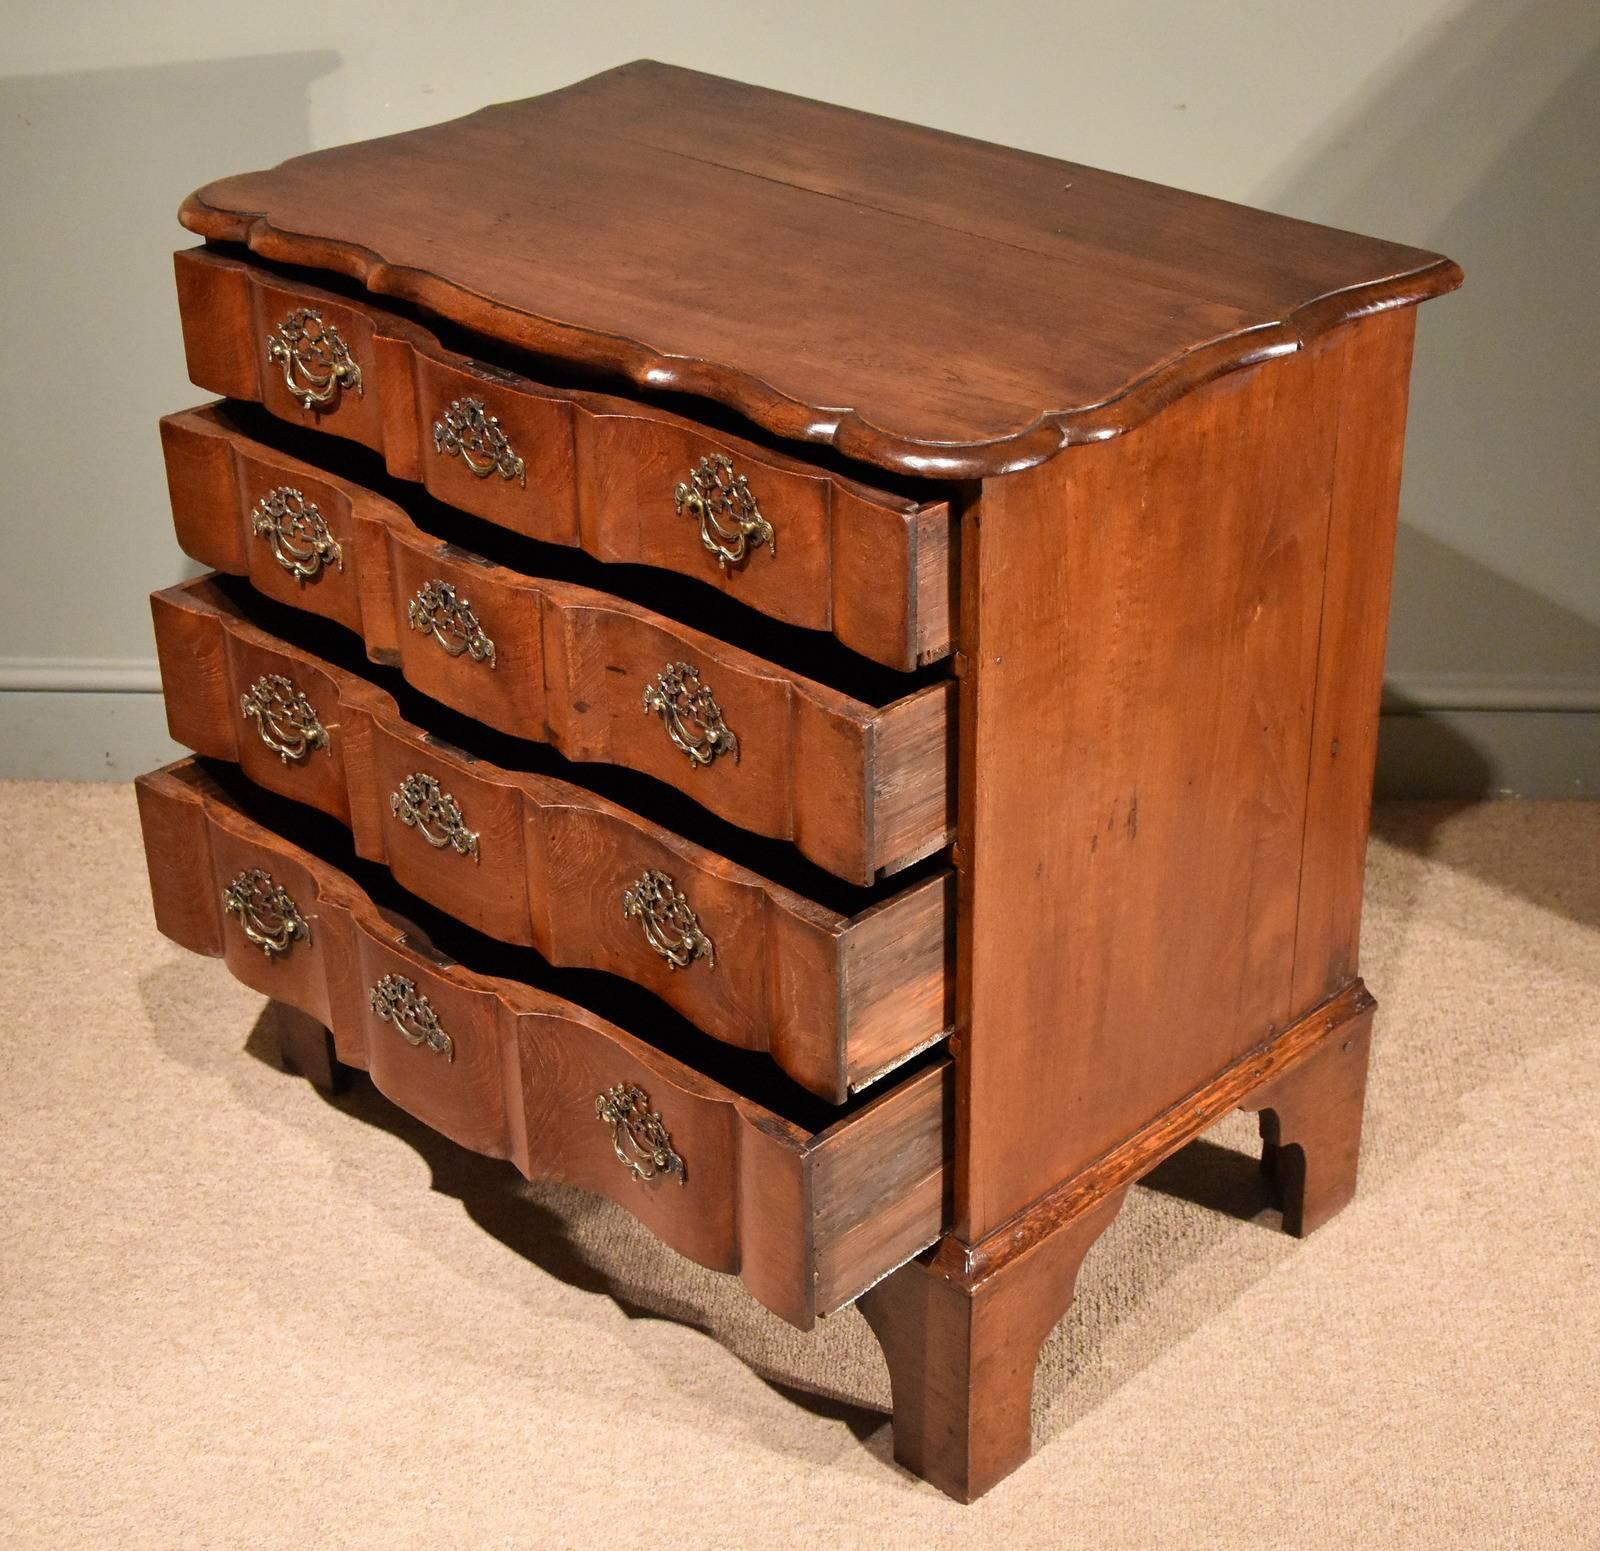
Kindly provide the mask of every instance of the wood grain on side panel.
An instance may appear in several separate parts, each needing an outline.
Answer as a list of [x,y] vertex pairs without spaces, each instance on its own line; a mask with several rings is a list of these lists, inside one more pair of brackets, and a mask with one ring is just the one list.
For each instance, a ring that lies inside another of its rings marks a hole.
[[972,531],[964,535],[966,644],[962,736],[964,926],[959,948],[970,1028],[960,1032],[963,1183],[958,1232],[973,1241],[1290,1021],[1291,977],[1331,486],[1340,397],[1358,326],[1328,336],[1294,357],[1217,380],[1115,441],[1076,448],[1036,470],[986,483]]
[[1366,847],[1376,753],[1415,315],[1410,309],[1377,316],[1351,331],[1333,477],[1326,588],[1321,633],[1292,1002],[1297,1013],[1332,994],[1356,975]]
[[950,1066],[942,1064],[917,1074],[818,1138],[813,1149],[813,1206],[817,1247],[816,1294],[818,1313],[828,1313],[855,1298],[876,1279],[933,1243],[951,1218],[950,1163],[954,1093]]

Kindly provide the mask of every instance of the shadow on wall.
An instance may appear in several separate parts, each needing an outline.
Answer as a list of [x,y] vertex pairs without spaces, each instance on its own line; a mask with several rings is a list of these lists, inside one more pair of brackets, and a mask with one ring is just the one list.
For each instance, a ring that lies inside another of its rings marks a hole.
[[[176,225],[176,207],[186,192],[212,178],[309,150],[308,87],[339,65],[339,55],[323,51],[165,66],[0,79],[0,266],[8,278],[0,306],[10,357],[28,370],[7,372],[0,390],[0,420],[7,428],[6,466],[13,523],[27,520],[30,565],[1,584],[0,657],[117,658],[149,631],[144,591],[178,580],[185,566],[171,536],[155,420],[201,396],[186,381],[171,273],[170,252],[193,241]],[[63,612],[59,600],[70,595],[81,605]]]
[[[1275,209],[1436,249],[1461,262],[1468,276],[1463,292],[1421,309],[1388,669],[1394,691],[1430,711],[1521,711],[1600,717],[1600,525],[1594,521],[1600,450],[1593,419],[1600,394],[1600,314],[1594,299],[1600,215],[1600,8],[1590,0],[1479,0],[1445,20],[1256,197]],[[1483,746],[1454,773],[1436,766],[1428,791],[1468,795],[1516,784],[1517,771],[1498,771],[1495,751]],[[1473,557],[1510,556],[1509,575]],[[1386,740],[1407,734],[1396,718],[1385,725]]]
[[[1389,662],[1408,665],[1385,686],[1376,784],[1378,796],[1471,799],[1516,792],[1548,796],[1595,797],[1600,788],[1600,625],[1404,522],[1398,534],[1394,607],[1389,632]],[[1481,632],[1499,630],[1537,649],[1537,664],[1518,664],[1514,658],[1474,669],[1459,666],[1463,650],[1472,650]]]

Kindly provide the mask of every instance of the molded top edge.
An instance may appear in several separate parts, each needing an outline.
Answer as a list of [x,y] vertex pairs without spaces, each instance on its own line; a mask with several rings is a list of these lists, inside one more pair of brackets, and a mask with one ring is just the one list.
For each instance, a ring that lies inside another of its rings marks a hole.
[[272,169],[210,183],[182,204],[181,224],[208,240],[240,244],[267,260],[332,271],[493,338],[623,378],[644,391],[691,394],[724,405],[770,433],[912,477],[974,480],[1037,465],[1072,443],[1117,436],[1213,377],[1287,353],[1354,317],[1443,295],[1462,283],[1460,267],[1443,257],[1112,174],[649,62],[638,62],[534,99],[492,107],[442,125],[300,156]]

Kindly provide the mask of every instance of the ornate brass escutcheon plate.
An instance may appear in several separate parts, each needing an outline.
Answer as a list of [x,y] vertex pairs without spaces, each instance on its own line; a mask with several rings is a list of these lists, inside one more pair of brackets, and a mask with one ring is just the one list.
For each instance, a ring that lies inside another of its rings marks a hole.
[[715,969],[715,951],[711,940],[701,931],[696,914],[668,874],[649,869],[623,895],[624,918],[639,920],[649,946],[674,968],[686,968],[698,958],[704,960],[708,969]]
[[457,457],[474,476],[483,480],[496,473],[505,481],[515,480],[521,487],[526,488],[525,461],[514,452],[497,418],[489,413],[482,398],[469,397],[452,402],[432,427],[436,451],[445,456]]
[[633,1083],[614,1085],[595,1099],[596,1118],[611,1126],[613,1147],[617,1157],[636,1179],[647,1182],[662,1175],[674,1175],[680,1184],[686,1183],[686,1170],[682,1158],[673,1150],[668,1133],[658,1113],[650,1109],[648,1095]]
[[305,411],[315,411],[335,402],[345,387],[364,397],[362,373],[335,327],[325,323],[320,312],[312,308],[293,309],[266,339],[267,358],[282,369],[285,386]]
[[413,631],[431,635],[450,656],[469,655],[473,661],[486,663],[492,670],[496,664],[494,641],[484,633],[467,599],[458,596],[453,584],[437,579],[424,584],[408,606],[408,622]]
[[260,498],[252,514],[252,532],[268,541],[277,563],[303,583],[317,576],[326,564],[342,569],[342,547],[332,536],[318,506],[306,500],[300,490],[286,485],[275,487]]
[[736,764],[739,760],[738,738],[725,724],[721,709],[708,686],[702,684],[698,668],[683,662],[669,664],[658,674],[656,682],[645,687],[641,700],[646,713],[658,715],[673,744],[686,754],[693,766],[704,767],[723,754],[731,754]]
[[451,795],[443,791],[437,779],[429,774],[415,773],[404,778],[399,789],[391,795],[391,809],[402,824],[415,828],[430,845],[437,849],[451,847],[459,854],[479,861],[478,834],[467,829],[461,809]]
[[282,675],[263,675],[241,696],[240,709],[243,718],[254,722],[261,740],[276,753],[284,764],[301,761],[313,749],[331,750],[330,733],[322,725],[312,704],[290,679]]
[[310,942],[310,928],[292,898],[265,870],[257,868],[242,872],[223,889],[224,912],[237,920],[246,938],[270,958],[287,954],[296,941]]
[[405,977],[391,974],[382,977],[373,988],[370,998],[371,1010],[382,1020],[392,1024],[409,1045],[416,1047],[425,1046],[453,1063],[454,1047],[452,1039],[441,1027],[439,1020],[426,995],[419,993],[413,981]]
[[703,456],[687,482],[680,482],[674,490],[674,505],[678,515],[687,515],[697,520],[702,544],[725,572],[730,564],[742,563],[750,549],[766,545],[775,556],[775,531],[763,516],[745,475],[735,473],[732,461],[725,453]]

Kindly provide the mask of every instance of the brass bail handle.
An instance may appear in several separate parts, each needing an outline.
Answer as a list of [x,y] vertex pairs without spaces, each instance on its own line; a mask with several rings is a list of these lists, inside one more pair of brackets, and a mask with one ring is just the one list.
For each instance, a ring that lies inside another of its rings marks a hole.
[[700,928],[696,914],[668,874],[649,869],[623,895],[623,914],[626,919],[637,920],[651,949],[676,969],[687,968],[698,959],[703,959],[708,969],[715,969],[715,951],[713,943]]
[[596,1118],[611,1127],[613,1149],[617,1158],[636,1179],[646,1183],[662,1175],[674,1176],[680,1185],[687,1181],[684,1161],[672,1148],[669,1135],[658,1113],[650,1109],[648,1095],[633,1083],[613,1085],[595,1099]]
[[222,896],[225,914],[235,918],[248,941],[259,947],[268,959],[287,954],[296,941],[311,943],[310,928],[291,896],[264,869],[254,868],[241,873],[224,888]]
[[419,992],[414,982],[403,976],[387,973],[374,986],[370,995],[371,1010],[381,1020],[391,1023],[407,1043],[414,1047],[425,1047],[444,1057],[447,1063],[454,1063],[454,1042],[444,1030],[427,996]]
[[275,487],[260,498],[252,514],[252,531],[267,542],[277,563],[302,584],[317,577],[327,564],[343,570],[342,546],[332,535],[317,504],[307,500],[299,489],[284,485]]
[[321,723],[311,702],[285,675],[262,675],[240,697],[241,718],[254,722],[261,741],[277,754],[283,764],[302,762],[312,749],[331,751],[330,733]]
[[733,462],[725,453],[703,456],[687,482],[678,483],[674,492],[674,505],[678,515],[688,515],[698,523],[701,543],[723,569],[743,562],[751,548],[768,547],[775,556],[775,530],[762,514],[745,475],[735,473]]
[[723,719],[723,713],[709,686],[702,684],[698,669],[683,661],[667,665],[658,675],[655,683],[645,686],[641,701],[646,714],[658,715],[672,743],[687,756],[692,766],[701,767],[711,764],[719,755],[730,754],[737,765],[739,758],[738,739]]
[[363,375],[335,326],[324,321],[321,313],[314,308],[292,309],[266,341],[267,358],[281,368],[286,389],[307,412],[333,403],[345,387],[364,397]]
[[414,829],[435,849],[449,848],[475,862],[479,861],[479,835],[468,828],[462,811],[453,796],[443,790],[438,780],[429,774],[418,772],[405,777],[390,799],[392,813],[404,825]]
[[474,396],[452,401],[433,424],[433,437],[436,453],[458,458],[475,478],[486,479],[495,474],[505,481],[513,480],[526,489],[526,467],[523,459],[515,453],[497,417],[488,411],[485,401]]
[[458,595],[454,585],[438,578],[425,582],[408,605],[407,617],[410,628],[420,634],[431,635],[441,648],[452,657],[469,656],[472,661],[486,664],[491,669],[496,667],[495,643],[484,631],[467,598]]

